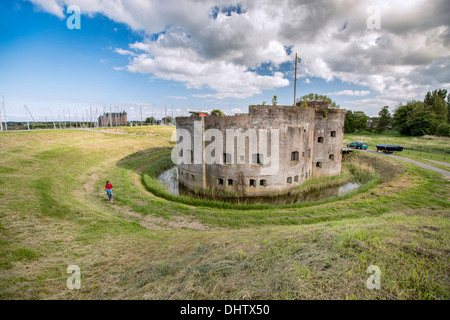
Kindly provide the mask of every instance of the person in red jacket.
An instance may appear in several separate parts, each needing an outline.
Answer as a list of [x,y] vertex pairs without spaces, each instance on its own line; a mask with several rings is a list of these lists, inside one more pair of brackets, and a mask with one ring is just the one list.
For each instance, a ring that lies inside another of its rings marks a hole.
[[105,189],[106,189],[107,194],[108,198],[110,198],[112,194],[112,190],[113,188],[112,184],[108,181],[106,181]]

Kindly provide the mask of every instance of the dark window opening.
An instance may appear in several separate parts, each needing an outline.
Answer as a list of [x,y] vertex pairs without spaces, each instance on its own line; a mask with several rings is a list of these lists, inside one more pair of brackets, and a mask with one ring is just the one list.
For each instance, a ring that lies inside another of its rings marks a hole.
[[253,164],[263,164],[263,154],[255,154],[252,156],[252,160]]
[[318,137],[318,143],[323,143],[323,139],[324,141],[323,137]]
[[316,165],[316,167],[322,168],[322,163],[321,162],[317,162]]
[[336,131],[331,131],[331,137],[336,137]]
[[261,179],[263,180],[260,180],[259,184],[260,186],[264,186],[265,188],[266,184],[266,180],[265,179]]
[[299,181],[299,177],[297,174],[294,178],[294,181],[297,182]]
[[224,153],[223,156],[223,163],[226,164],[230,164],[232,163],[231,158],[231,154],[227,153]]
[[191,175],[191,179],[194,180],[195,180],[195,176],[192,174]]
[[288,177],[287,179],[287,183],[290,184],[292,184],[292,177]]
[[249,181],[250,188],[251,187],[256,187],[256,180],[252,179]]
[[291,155],[291,161],[299,161],[299,152],[295,151],[297,152],[292,152]]
[[224,184],[224,179],[220,178],[218,178],[217,182],[219,186],[223,186]]
[[305,157],[305,152],[302,152],[302,157]]
[[233,186],[233,179],[228,179],[228,186]]
[[334,159],[334,154],[330,154],[329,157],[329,159],[333,161]]

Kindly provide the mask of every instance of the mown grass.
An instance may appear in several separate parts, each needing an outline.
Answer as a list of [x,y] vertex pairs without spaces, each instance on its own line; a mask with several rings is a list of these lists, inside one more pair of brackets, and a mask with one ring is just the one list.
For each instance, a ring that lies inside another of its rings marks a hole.
[[[405,163],[357,152],[351,160],[370,164],[380,177],[372,184],[366,184],[357,194],[301,207],[282,207],[245,210],[199,206],[169,201],[149,193],[140,180],[145,169],[167,156],[172,145],[169,140],[174,128],[157,128],[159,134],[130,136],[87,131],[50,131],[1,134],[0,187],[0,298],[5,299],[190,299],[352,299],[449,299],[449,293],[449,184],[439,174]],[[374,264],[382,270],[382,289],[373,291],[366,288],[367,267]],[[67,265],[79,264],[82,274],[81,290],[67,290]],[[104,194],[103,187],[105,179],[113,182],[116,204],[111,207]],[[202,231],[192,229],[186,220],[206,228]],[[151,134],[154,127],[141,129]]]

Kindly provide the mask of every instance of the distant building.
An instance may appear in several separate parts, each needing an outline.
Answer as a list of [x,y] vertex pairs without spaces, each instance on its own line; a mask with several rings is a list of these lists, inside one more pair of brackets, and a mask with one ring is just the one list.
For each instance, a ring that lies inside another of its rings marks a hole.
[[118,113],[105,113],[99,117],[98,122],[98,123],[100,127],[114,126],[125,126],[128,124],[127,119],[127,114],[125,111]]

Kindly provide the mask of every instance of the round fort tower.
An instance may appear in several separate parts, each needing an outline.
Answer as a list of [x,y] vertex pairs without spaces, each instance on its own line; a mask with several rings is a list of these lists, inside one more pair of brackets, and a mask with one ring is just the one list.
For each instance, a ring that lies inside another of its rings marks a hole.
[[230,116],[176,117],[178,157],[178,175],[180,184],[192,191],[211,190],[229,191],[246,196],[264,196],[295,187],[315,176],[332,176],[341,173],[341,166],[345,110],[328,108],[326,104],[313,101],[308,103],[308,107],[298,106],[249,106],[249,113]]

